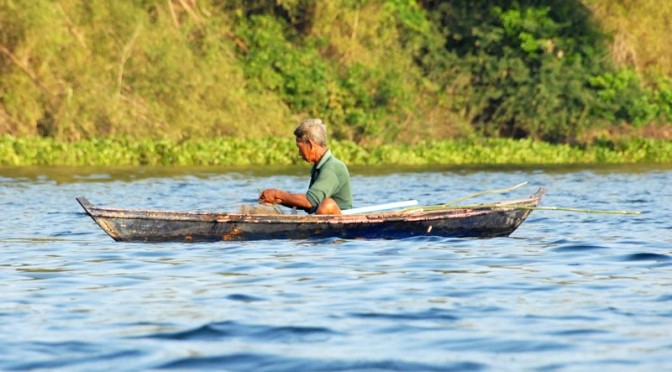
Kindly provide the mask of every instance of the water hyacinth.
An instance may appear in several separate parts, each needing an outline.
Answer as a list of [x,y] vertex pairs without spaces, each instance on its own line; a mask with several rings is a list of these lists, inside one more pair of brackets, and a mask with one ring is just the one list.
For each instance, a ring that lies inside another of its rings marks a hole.
[[[132,140],[124,138],[99,138],[74,142],[62,142],[47,138],[19,138],[3,135],[0,139],[0,165],[11,166],[61,165],[66,166],[227,166],[264,165],[289,165],[302,163],[292,138],[237,139],[221,137],[180,142],[165,139],[159,140]],[[672,142],[661,140],[635,138],[622,143],[599,143],[582,146],[574,146],[566,144],[552,144],[532,140],[490,139],[426,141],[412,145],[402,144],[389,144],[377,146],[359,145],[350,141],[330,141],[330,147],[337,156],[350,165],[546,165],[581,164],[672,163]]]

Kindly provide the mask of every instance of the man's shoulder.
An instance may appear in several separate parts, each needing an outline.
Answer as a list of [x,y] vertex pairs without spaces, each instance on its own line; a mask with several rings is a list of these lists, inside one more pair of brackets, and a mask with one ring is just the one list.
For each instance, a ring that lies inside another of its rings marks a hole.
[[336,171],[348,171],[346,164],[341,160],[332,154],[332,155],[326,165],[330,168],[334,169]]

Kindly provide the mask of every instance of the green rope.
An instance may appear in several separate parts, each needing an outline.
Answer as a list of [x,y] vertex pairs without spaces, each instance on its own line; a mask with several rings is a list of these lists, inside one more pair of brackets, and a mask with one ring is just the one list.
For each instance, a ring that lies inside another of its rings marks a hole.
[[498,204],[485,204],[464,206],[444,207],[442,205],[422,207],[417,207],[426,211],[444,210],[473,209],[511,209],[532,210],[555,211],[563,211],[580,213],[603,214],[635,215],[641,214],[641,212],[624,210],[619,211],[601,210],[593,210],[572,208],[548,206],[549,207],[542,207],[522,206],[514,205]]
[[435,210],[450,209],[450,205],[451,206],[465,200],[479,196],[488,194],[505,193],[514,190],[523,186],[529,183],[526,181],[508,188],[502,189],[498,189],[478,192],[448,202],[443,204],[430,206],[420,206],[410,207],[402,210],[402,212],[412,211],[420,209],[430,211]]
[[504,189],[500,189],[484,191],[471,194],[448,202],[441,205],[447,207],[468,199],[487,194],[505,193],[514,190],[523,186],[529,183],[526,181],[511,187]]
[[633,211],[623,210],[619,211],[601,210],[592,210],[571,208],[561,207],[555,207],[551,206],[547,207],[539,207],[517,206],[511,207],[515,209],[535,210],[558,211],[564,211],[580,213],[603,214],[609,214],[632,215],[638,215],[642,213],[638,211]]
[[561,211],[581,213],[602,214],[635,215],[641,214],[641,212],[624,210],[620,211],[600,210],[593,210],[550,206],[548,207],[517,206],[498,203],[490,204],[485,204],[466,206],[453,206],[462,201],[479,196],[487,194],[504,193],[517,189],[527,184],[527,181],[508,188],[484,191],[471,194],[448,202],[443,204],[428,206],[417,206],[404,209],[402,212],[410,212],[418,210],[429,211],[456,209],[511,209],[534,210],[557,211]]

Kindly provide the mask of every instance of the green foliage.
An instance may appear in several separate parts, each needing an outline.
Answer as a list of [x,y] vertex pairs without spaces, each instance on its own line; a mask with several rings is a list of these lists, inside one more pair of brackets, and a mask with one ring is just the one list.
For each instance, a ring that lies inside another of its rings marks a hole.
[[488,1],[490,11],[479,10],[484,5],[466,1],[457,1],[448,3],[440,2],[432,12],[444,26],[448,50],[458,55],[460,70],[454,87],[464,99],[460,102],[466,107],[467,114],[478,128],[486,135],[520,138],[529,136],[554,142],[571,141],[590,123],[590,110],[596,98],[586,82],[593,74],[607,67],[605,57],[606,51],[602,37],[589,18],[589,12],[577,1],[564,2],[556,1]]
[[664,121],[665,119],[668,123],[672,123],[672,79],[666,76],[662,76],[655,79],[655,86],[653,90],[653,100],[658,108],[659,116],[662,116]]
[[328,103],[328,93],[327,89],[329,74],[327,65],[320,57],[316,49],[309,47],[296,47],[285,38],[282,21],[267,15],[259,15],[244,19],[236,30],[237,35],[244,39],[249,50],[243,57],[245,74],[251,87],[260,92],[270,91],[275,93],[284,99],[291,109],[297,112],[317,112],[326,107]]
[[596,90],[599,98],[598,103],[594,108],[593,114],[610,122],[624,122],[633,124],[637,126],[648,123],[658,116],[661,109],[654,101],[650,95],[640,85],[640,81],[636,73],[628,68],[614,73],[609,72],[590,79],[590,83]]
[[[553,142],[572,142],[585,130],[605,122],[640,125],[672,119],[672,86],[667,75],[644,82],[632,69],[615,69],[608,59],[604,32],[597,27],[590,11],[578,0],[452,0],[340,0],[320,2],[308,0],[253,1],[235,0],[172,1],[154,0],[113,1],[0,0],[0,134],[57,139],[60,143],[100,138],[118,138],[181,141],[226,136],[244,139],[289,136],[294,125],[307,116],[324,118],[333,138],[370,146],[393,142],[413,143],[429,139],[461,138],[475,132],[492,137],[544,139]],[[136,162],[152,162],[166,149],[151,147]]]
[[[2,136],[0,140],[0,166],[35,165],[100,166],[213,166],[288,165],[305,164],[298,156],[294,141],[274,138],[247,139],[218,138],[177,142],[170,140],[91,139],[74,142],[60,142],[49,138],[31,139]],[[564,144],[556,145],[530,140],[492,139],[480,139],[443,141],[423,141],[413,145],[362,146],[350,141],[332,141],[330,148],[336,155],[350,165],[513,165],[586,164],[599,163],[672,163],[672,142],[636,138],[623,142],[602,141],[584,148]]]
[[[318,34],[303,36],[292,17],[276,17],[278,7],[253,8],[248,5],[238,4],[237,8],[239,16],[236,20],[235,34],[245,41],[246,50],[241,53],[246,78],[250,87],[260,92],[274,92],[284,101],[292,112],[321,117],[332,124],[334,137],[359,141],[369,138],[376,138],[380,141],[395,139],[400,130],[396,122],[400,121],[413,104],[412,97],[419,93],[416,85],[409,81],[408,72],[404,65],[369,65],[359,62],[343,65],[340,61],[325,57],[325,46],[328,42]],[[390,22],[389,26],[410,29],[405,35],[427,31],[429,22],[417,5],[408,1],[388,1],[384,10],[387,15],[380,22]],[[416,44],[404,39],[396,46],[397,40],[382,40],[386,47],[390,47],[397,55],[405,54],[394,50],[418,48]],[[343,6],[359,14],[360,2],[344,2]],[[289,5],[285,10],[290,13],[298,11]],[[396,15],[401,17],[397,23]],[[405,57],[409,60],[412,54]]]

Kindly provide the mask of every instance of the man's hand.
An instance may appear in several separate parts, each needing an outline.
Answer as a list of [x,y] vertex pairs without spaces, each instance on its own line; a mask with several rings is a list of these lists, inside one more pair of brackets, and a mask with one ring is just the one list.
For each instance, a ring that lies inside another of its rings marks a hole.
[[281,190],[273,189],[267,189],[262,192],[259,197],[259,203],[262,204],[278,204],[282,203],[282,199],[281,196],[282,192]]
[[293,194],[282,190],[274,189],[265,189],[259,196],[259,204],[281,204],[287,207],[296,207],[299,209],[306,211],[310,210],[312,207],[310,202],[307,198],[305,194]]

